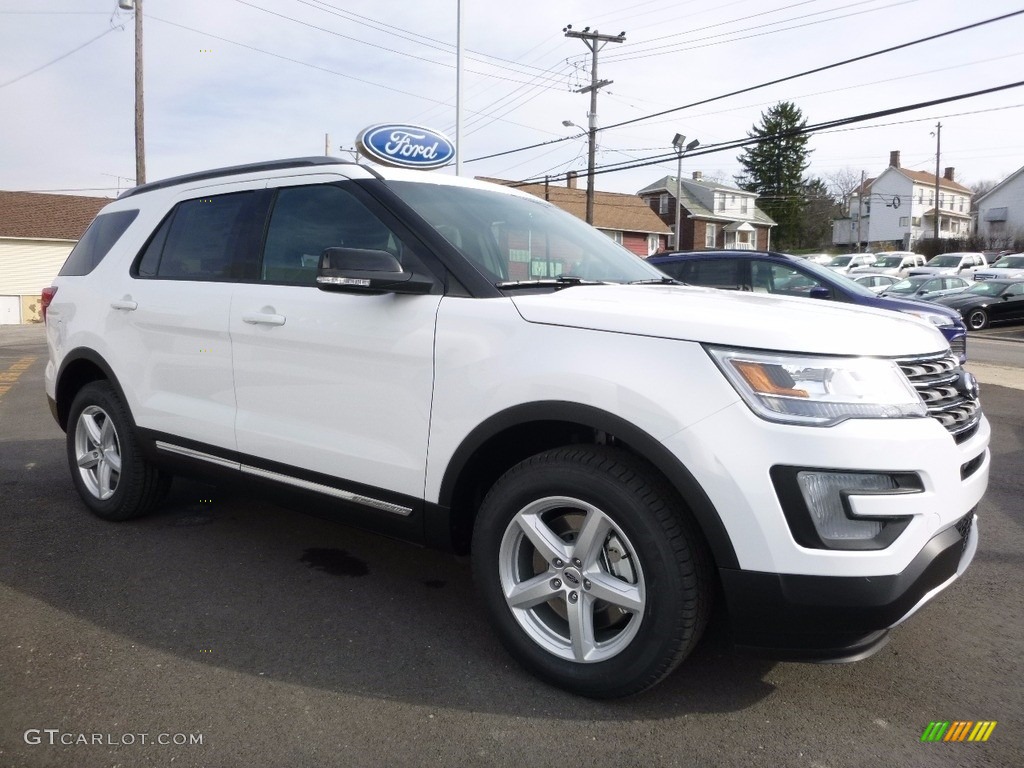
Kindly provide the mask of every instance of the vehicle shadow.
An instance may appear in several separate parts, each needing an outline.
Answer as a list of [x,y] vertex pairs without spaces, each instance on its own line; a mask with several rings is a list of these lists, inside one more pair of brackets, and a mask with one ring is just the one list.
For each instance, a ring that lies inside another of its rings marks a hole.
[[467,560],[388,539],[274,505],[260,494],[178,480],[158,514],[130,523],[106,523],[90,515],[75,494],[63,462],[62,443],[52,440],[0,442],[0,581],[15,590],[136,643],[195,662],[330,691],[477,712],[574,720],[652,720],[699,712],[736,711],[756,703],[775,690],[764,678],[774,664],[731,653],[721,621],[714,622],[696,652],[669,678],[649,692],[616,702],[588,701],[543,684],[522,670],[505,652],[483,617]]

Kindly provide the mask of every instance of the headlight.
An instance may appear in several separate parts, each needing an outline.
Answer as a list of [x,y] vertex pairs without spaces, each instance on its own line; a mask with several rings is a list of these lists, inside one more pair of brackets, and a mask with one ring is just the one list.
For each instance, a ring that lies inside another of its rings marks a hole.
[[913,315],[923,320],[927,321],[940,328],[956,326],[956,322],[954,317],[925,311],[903,310],[908,314]]
[[928,416],[926,406],[918,394],[894,362],[876,358],[799,356],[725,348],[707,347],[708,351],[739,394],[757,415],[767,420],[784,423],[828,427],[852,418],[884,419]]

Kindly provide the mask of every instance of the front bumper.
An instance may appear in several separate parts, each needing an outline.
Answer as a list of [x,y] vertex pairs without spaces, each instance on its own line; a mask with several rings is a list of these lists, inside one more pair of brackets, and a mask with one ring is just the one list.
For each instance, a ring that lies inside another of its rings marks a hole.
[[978,536],[977,518],[973,510],[955,524],[935,535],[901,573],[887,576],[851,577],[781,574],[729,569],[719,569],[729,615],[734,645],[758,655],[783,660],[830,662],[853,661],[870,656],[887,642],[889,629],[901,623],[948,586],[968,567],[977,550]]

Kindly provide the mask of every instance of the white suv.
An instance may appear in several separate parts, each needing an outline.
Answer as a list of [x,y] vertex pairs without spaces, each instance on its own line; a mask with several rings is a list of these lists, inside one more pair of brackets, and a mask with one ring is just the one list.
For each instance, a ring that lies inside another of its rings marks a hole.
[[978,538],[975,510],[988,484],[990,428],[979,407],[976,386],[932,325],[898,313],[682,286],[570,215],[517,190],[441,175],[308,158],[211,171],[148,184],[123,195],[100,212],[48,292],[46,392],[66,439],[71,477],[85,504],[102,519],[125,520],[153,510],[175,473],[243,477],[333,504],[343,520],[418,542],[471,554],[475,576],[495,629],[514,657],[538,676],[586,696],[607,697],[635,693],[661,680],[690,652],[703,631],[715,595],[724,602],[735,645],[791,659],[845,660],[863,657],[883,645],[888,632],[961,575],[975,554]]

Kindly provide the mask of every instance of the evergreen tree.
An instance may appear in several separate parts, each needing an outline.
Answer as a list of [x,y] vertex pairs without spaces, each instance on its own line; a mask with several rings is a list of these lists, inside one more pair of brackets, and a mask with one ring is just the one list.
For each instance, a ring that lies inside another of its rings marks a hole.
[[771,240],[782,248],[799,243],[804,205],[805,182],[803,175],[808,166],[808,135],[793,133],[807,125],[800,109],[790,102],[782,102],[762,113],[760,125],[754,125],[748,137],[760,139],[757,143],[747,147],[737,159],[745,171],[735,179],[741,188],[759,193],[757,205],[778,223]]

